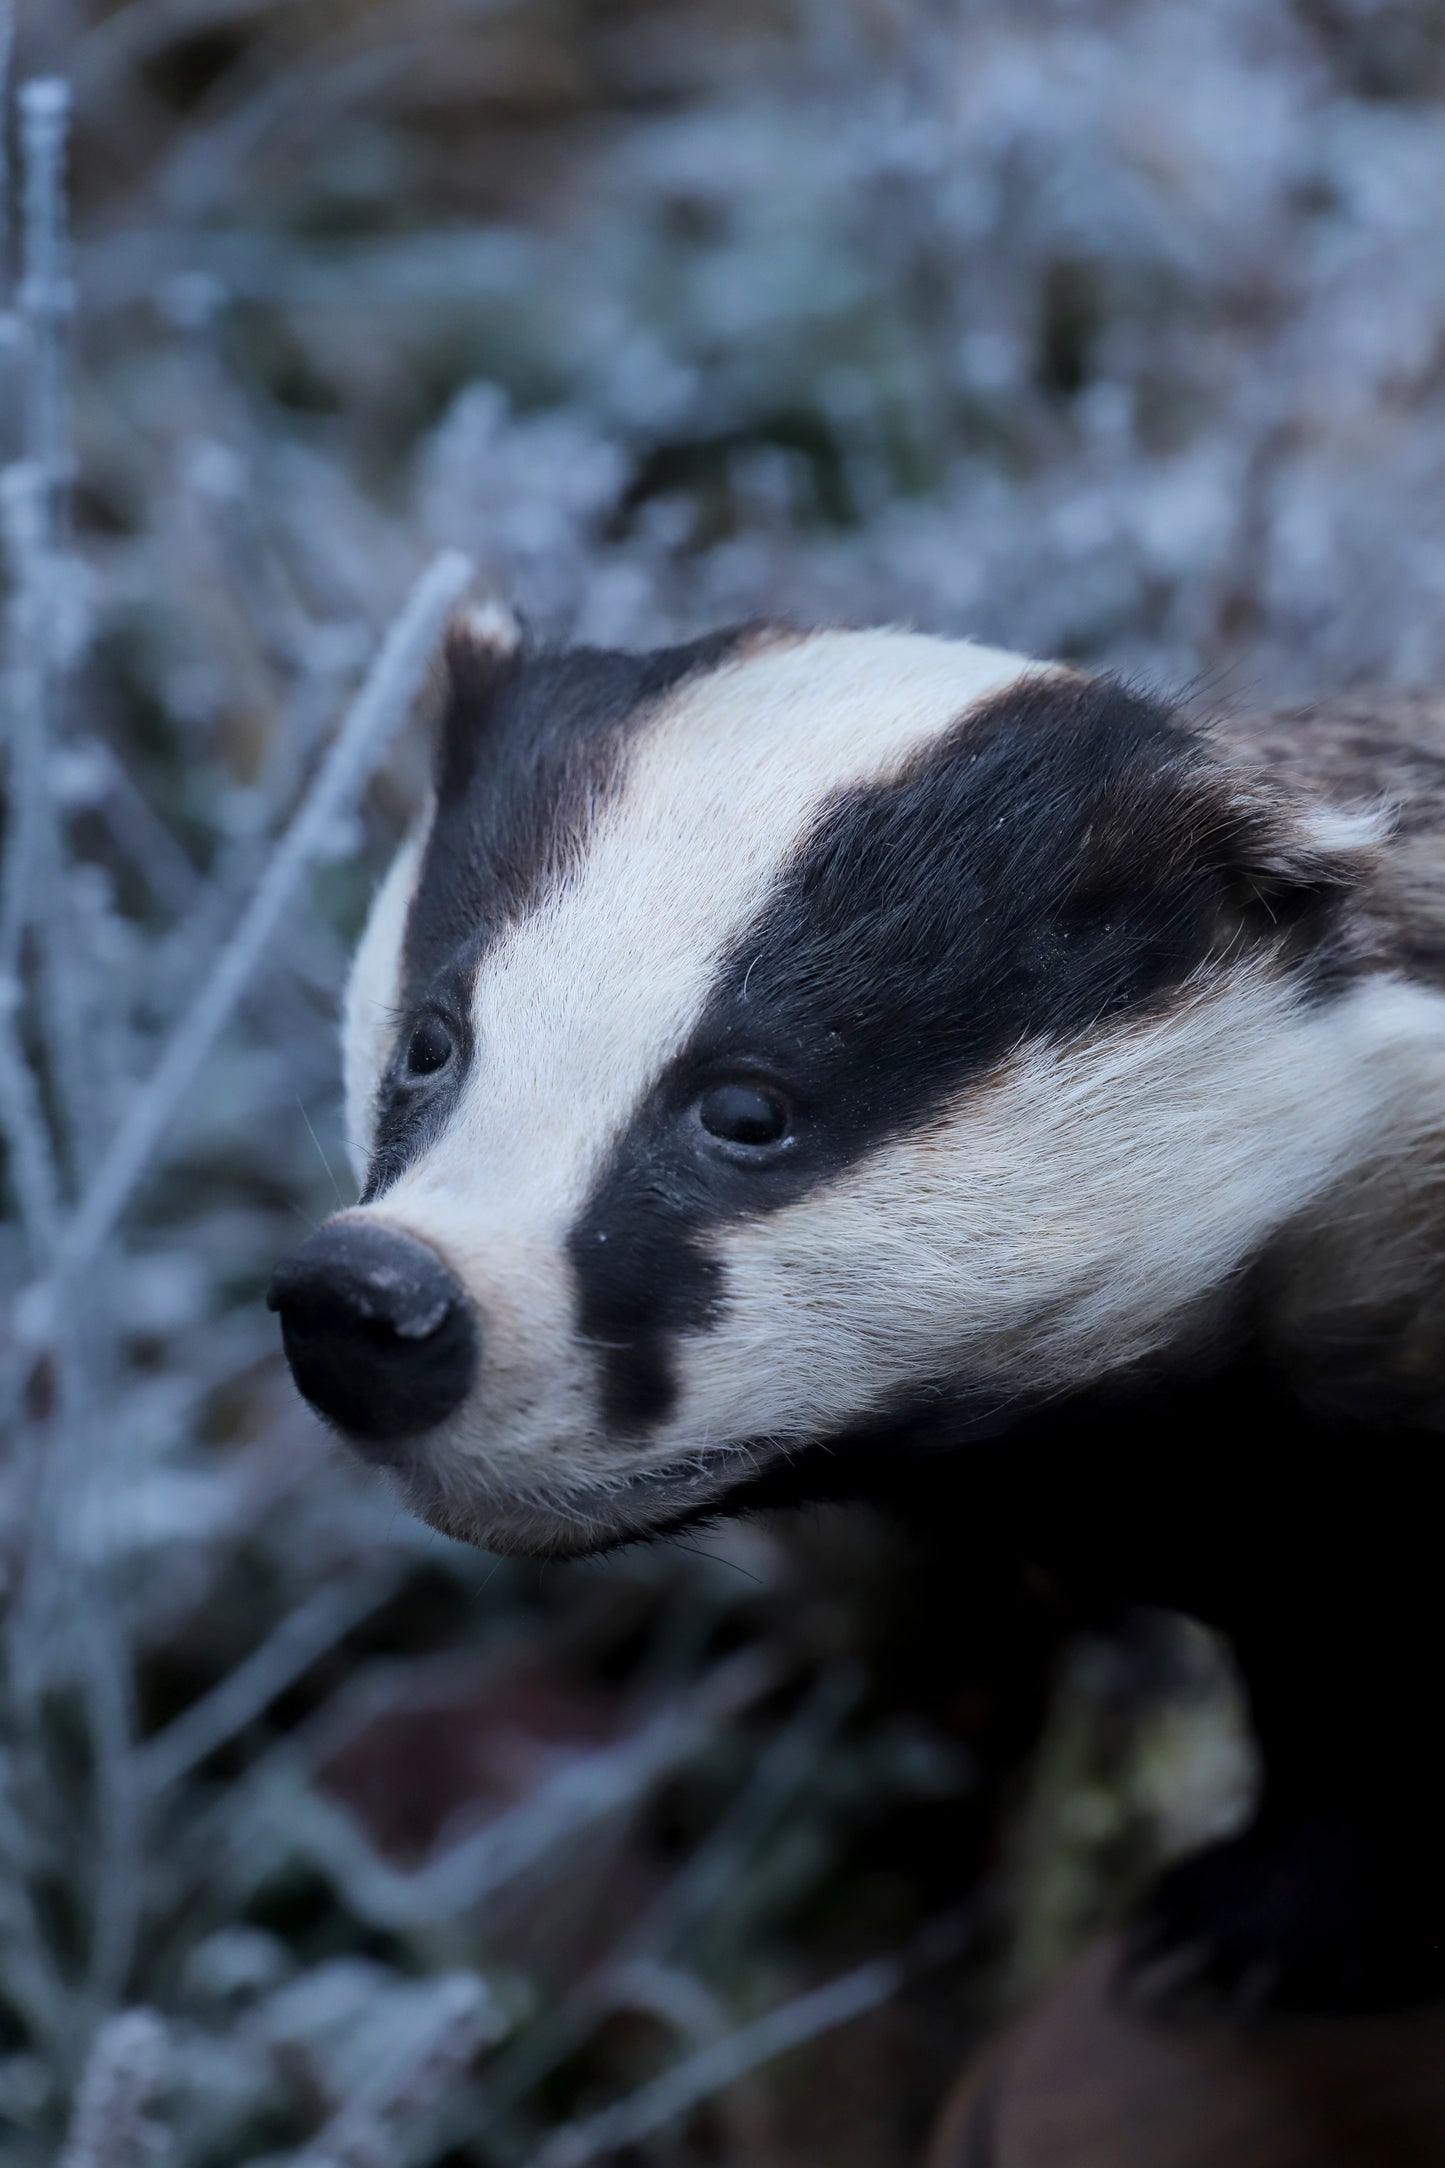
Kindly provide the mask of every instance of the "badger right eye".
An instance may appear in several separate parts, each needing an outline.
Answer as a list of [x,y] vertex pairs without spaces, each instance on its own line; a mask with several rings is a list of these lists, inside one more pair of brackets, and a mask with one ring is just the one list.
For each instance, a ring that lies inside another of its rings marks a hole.
[[408,1073],[414,1076],[429,1076],[444,1068],[453,1053],[453,1040],[451,1032],[440,1016],[434,1013],[424,1016],[415,1027],[406,1050],[406,1066]]
[[731,1081],[714,1085],[703,1093],[697,1104],[698,1117],[705,1131],[722,1142],[747,1147],[764,1147],[781,1143],[788,1131],[790,1119],[788,1104],[779,1093],[751,1082]]

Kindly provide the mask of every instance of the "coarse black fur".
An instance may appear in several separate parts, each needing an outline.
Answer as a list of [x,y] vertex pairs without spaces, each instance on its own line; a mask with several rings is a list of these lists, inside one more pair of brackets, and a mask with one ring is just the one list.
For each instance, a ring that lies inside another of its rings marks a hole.
[[[727,1293],[703,1237],[722,1221],[774,1211],[840,1174],[890,1137],[924,1124],[1029,1036],[1066,1042],[1128,1011],[1143,1016],[1214,962],[1237,962],[1252,945],[1292,946],[1296,968],[1321,992],[1335,980],[1345,951],[1339,910],[1351,875],[1326,855],[1291,853],[1283,809],[1241,783],[1169,708],[1113,680],[1063,675],[1029,681],[977,709],[893,781],[844,793],[827,809],[720,971],[696,1029],[623,1135],[570,1243],[584,1334],[598,1345],[608,1421],[629,1432],[665,1417],[676,1395],[670,1357],[676,1334],[703,1330],[723,1312]],[[793,1138],[764,1160],[701,1149],[685,1113],[713,1078],[751,1074],[781,1088],[797,1116]]]
[[921,1531],[956,1530],[961,1576],[974,1546],[1044,1570],[1078,1625],[1106,1623],[1134,1604],[1185,1611],[1228,1635],[1247,1690],[1264,1773],[1260,1809],[1243,1835],[1190,1858],[1163,1880],[1131,1932],[1126,1990],[1177,2008],[1223,2003],[1288,2010],[1355,2011],[1410,2006],[1445,1994],[1445,1767],[1435,1734],[1441,1610],[1438,1527],[1427,1509],[1439,1434],[1409,1425],[1385,1427],[1305,1409],[1271,1351],[1249,1332],[1249,1291],[1242,1290],[1231,1315],[1197,1346],[1181,1374],[1153,1364],[1134,1377],[1028,1409],[939,1391],[738,1491],[722,1510],[849,1496],[888,1506]]

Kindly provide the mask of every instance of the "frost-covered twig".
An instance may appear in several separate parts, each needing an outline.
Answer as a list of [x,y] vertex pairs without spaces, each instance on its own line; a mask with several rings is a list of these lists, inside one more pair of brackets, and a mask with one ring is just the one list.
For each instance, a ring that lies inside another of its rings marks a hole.
[[72,1273],[93,1259],[125,1208],[167,1132],[177,1108],[258,965],[304,873],[324,848],[329,831],[354,801],[419,692],[445,620],[472,576],[470,562],[457,551],[440,554],[416,585],[303,802],[273,854],[264,877],[205,987],[170,1039],[155,1070],[125,1117],[61,1242],[61,1270]]
[[[20,91],[23,219],[18,348],[24,418],[22,456],[4,475],[5,546],[14,591],[6,617],[12,804],[0,906],[0,1109],[35,1266],[55,1269],[63,1166],[86,1171],[98,1141],[106,1046],[92,997],[96,962],[78,936],[82,874],[68,857],[56,801],[59,686],[81,643],[80,575],[66,554],[66,497],[72,466],[68,362],[73,290],[69,276],[65,173],[70,104],[65,83],[41,77]],[[85,1716],[93,1807],[88,1864],[92,1904],[85,1982],[73,2023],[108,2005],[119,1991],[133,1954],[141,1891],[140,1837],[131,1752],[132,1653],[115,1591],[101,1575],[79,1576],[67,1538],[93,1468],[102,1390],[97,1351],[108,1335],[101,1319],[69,1311],[47,1321],[30,1309],[47,1342],[49,1421],[24,1426],[26,1573],[13,1617],[11,1692],[31,1736],[42,1733],[45,1684],[79,1681]],[[30,990],[47,1060],[51,1116],[42,1091],[24,1081],[20,1017],[29,945],[34,950]],[[85,889],[88,932],[104,936],[103,876]],[[43,1777],[31,1812],[45,1813]],[[30,1757],[38,1773],[47,1761],[42,1747]]]
[[862,1691],[864,1680],[859,1666],[847,1663],[826,1671],[803,1701],[793,1719],[765,1751],[739,1801],[661,1894],[656,1904],[624,1940],[621,1951],[629,1957],[668,1951],[727,1894],[771,1825],[819,1765],[838,1728]]
[[577,2049],[612,2004],[619,1978],[636,1980],[638,1965],[656,1967],[659,1956],[675,1947],[743,1877],[759,1842],[823,1757],[839,1724],[857,1698],[863,1683],[859,1668],[848,1663],[827,1671],[801,1703],[793,1718],[763,1754],[737,1802],[620,1943],[608,1961],[577,1984],[563,2001],[501,2056],[489,2079],[489,2097],[504,2106],[510,2106]]
[[34,1260],[43,1265],[53,1245],[60,1199],[59,1175],[35,1080],[26,1065],[20,1034],[22,952],[28,927],[43,905],[42,882],[52,863],[51,834],[53,815],[47,780],[47,669],[43,623],[45,592],[40,566],[43,548],[43,484],[33,464],[13,465],[0,479],[0,522],[12,591],[7,608],[5,688],[8,726],[7,799],[3,862],[0,873],[0,1113],[10,1146],[13,1173]]
[[61,2049],[67,2032],[67,1990],[35,1900],[32,1878],[36,1848],[34,1832],[19,1811],[14,1799],[14,1756],[0,1750],[0,1983],[33,2029],[35,2037]]
[[[593,1984],[591,1998],[598,2021],[622,2010],[643,2014],[675,2036],[680,2047],[698,2054],[731,2038],[731,2029],[720,1997],[695,1973],[644,1957],[607,1966]],[[728,2086],[719,2104],[734,2158],[745,2163],[762,2151],[763,2096],[760,2089],[747,2082],[750,2074],[744,2073]],[[495,2087],[488,2083],[488,2100],[495,2099]]]
[[[174,1001],[165,1009],[168,1015],[183,1014],[211,973],[231,931],[262,878],[284,808],[336,710],[357,657],[348,642],[312,628],[311,645],[317,652],[298,664],[302,676],[277,719],[264,767],[234,820],[209,879],[176,922],[160,954],[166,977],[174,982]],[[268,959],[295,976],[314,980],[329,991],[338,984],[345,966],[324,922],[314,915],[298,924],[296,940]],[[262,990],[253,981],[252,998]]]
[[72,2124],[56,2168],[154,2168],[161,2157],[162,2135],[148,2112],[165,2075],[166,2033],[160,2018],[148,2009],[132,2009],[109,2019],[97,2032],[81,2079]]
[[[19,979],[21,938],[32,929],[37,951],[36,1000],[66,1145],[73,1158],[82,1160],[95,1133],[95,1047],[85,1027],[87,976],[74,932],[73,899],[63,878],[61,840],[51,786],[57,729],[56,680],[78,630],[78,582],[62,551],[64,493],[71,466],[68,387],[68,337],[73,298],[67,263],[64,177],[70,100],[64,82],[43,77],[25,84],[20,94],[23,192],[22,274],[19,286],[18,350],[23,428],[23,458],[5,475],[5,554],[13,591],[7,615],[7,690],[21,791],[21,816],[7,856],[0,955],[0,979]],[[5,1093],[12,1119],[24,1119],[14,1088]],[[32,1133],[26,1155],[51,1151],[48,1143]],[[33,1192],[42,1178],[31,1172],[25,1176]]]
[[9,280],[9,184],[8,129],[9,85],[14,38],[13,0],[0,0],[0,325],[3,325],[8,302]]
[[505,2022],[487,1986],[476,1974],[464,1973],[439,1982],[433,2002],[418,2028],[405,2039],[332,2118],[315,2140],[298,2156],[296,2168],[378,2168],[378,2164],[401,2163],[407,2131],[433,2112],[477,2055],[503,2031]]
[[14,979],[0,980],[0,1131],[6,1142],[11,1173],[32,1256],[42,1269],[52,1251],[60,1208],[58,1182],[36,1079],[23,1056],[16,1024],[18,986]]
[[251,1656],[226,1675],[211,1692],[192,1705],[138,1751],[138,1773],[141,1784],[152,1796],[179,1780],[255,1718],[391,1594],[396,1578],[395,1571],[361,1581],[324,1585],[289,1615]]
[[769,1654],[755,1647],[727,1660],[683,1699],[667,1706],[632,1735],[613,1746],[577,1754],[523,1801],[412,1872],[400,1871],[378,1855],[351,1818],[313,1794],[287,1803],[290,1831],[323,1874],[343,1885],[350,1909],[374,1926],[407,1932],[462,1915],[536,1868],[562,1845],[632,1806],[709,1742],[720,1727],[779,1683],[779,1666]]
[[966,1907],[936,1922],[898,1956],[871,1961],[787,2003],[690,2056],[615,2105],[556,2131],[535,2156],[533,2168],[580,2168],[606,2154],[637,2143],[673,2123],[713,2095],[785,2053],[843,2025],[894,1998],[912,1977],[957,1956],[971,1939],[978,1918],[974,1908]]
[[23,271],[19,297],[29,348],[25,378],[27,416],[26,455],[37,464],[47,485],[54,490],[63,480],[69,457],[69,433],[65,419],[66,377],[66,327],[75,300],[66,260],[65,165],[70,108],[69,88],[61,78],[45,77],[24,84],[19,99],[23,161]]

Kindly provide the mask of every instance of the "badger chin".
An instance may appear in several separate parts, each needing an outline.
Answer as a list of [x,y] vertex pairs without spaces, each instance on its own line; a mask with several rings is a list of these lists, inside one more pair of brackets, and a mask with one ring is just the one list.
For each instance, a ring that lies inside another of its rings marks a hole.
[[409,1509],[441,1534],[499,1555],[557,1560],[596,1556],[689,1527],[764,1510],[863,1500],[906,1508],[961,1451],[1013,1431],[1028,1413],[1024,1400],[993,1387],[952,1383],[812,1438],[771,1434],[688,1451],[675,1460],[616,1467],[601,1479],[527,1483],[501,1471],[469,1442],[443,1431],[412,1439],[387,1458],[387,1469]]
[[622,1472],[597,1485],[568,1485],[543,1494],[518,1495],[490,1485],[473,1486],[464,1479],[443,1482],[431,1468],[413,1466],[400,1475],[407,1505],[438,1532],[500,1555],[559,1560],[598,1555],[723,1515],[745,1496],[756,1476],[759,1459],[755,1448],[733,1447],[689,1456],[684,1464]]
[[690,1453],[678,1461],[617,1470],[602,1481],[525,1489],[503,1482],[485,1468],[418,1451],[393,1470],[411,1510],[442,1534],[500,1555],[559,1560],[598,1555],[704,1523],[770,1509],[864,1499],[903,1505],[918,1479],[926,1480],[962,1448],[995,1438],[1020,1420],[1021,1405],[1003,1406],[996,1393],[931,1392],[922,1407],[908,1405],[843,1430],[807,1439],[757,1436]]

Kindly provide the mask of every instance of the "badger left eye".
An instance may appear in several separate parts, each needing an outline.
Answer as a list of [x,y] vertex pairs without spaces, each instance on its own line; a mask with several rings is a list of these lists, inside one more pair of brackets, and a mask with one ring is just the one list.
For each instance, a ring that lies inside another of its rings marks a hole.
[[790,1124],[790,1110],[782,1095],[768,1087],[747,1082],[733,1081],[716,1084],[703,1093],[697,1104],[698,1117],[704,1129],[715,1138],[731,1144],[757,1148],[777,1144],[786,1137]]
[[441,1017],[433,1013],[422,1017],[413,1030],[406,1052],[406,1068],[412,1076],[429,1076],[443,1068],[451,1058],[453,1047],[452,1033]]

